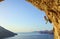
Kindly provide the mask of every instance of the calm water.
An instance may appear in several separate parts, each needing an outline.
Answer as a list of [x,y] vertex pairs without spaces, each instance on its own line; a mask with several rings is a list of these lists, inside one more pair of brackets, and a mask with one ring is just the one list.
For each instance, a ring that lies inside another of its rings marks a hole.
[[46,34],[34,33],[17,33],[19,34],[13,37],[5,38],[8,39],[53,39],[53,35]]

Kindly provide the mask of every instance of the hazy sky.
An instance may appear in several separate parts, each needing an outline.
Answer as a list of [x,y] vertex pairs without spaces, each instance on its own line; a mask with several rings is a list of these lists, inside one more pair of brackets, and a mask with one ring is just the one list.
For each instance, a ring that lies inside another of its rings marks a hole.
[[46,21],[44,19],[44,15],[45,15],[43,11],[41,11],[35,7],[31,4],[27,2],[24,0],[5,0],[5,1],[0,3],[0,25],[5,28],[11,31],[16,32],[28,32],[33,31],[46,30],[51,30],[52,29],[52,25],[50,23],[46,24],[45,25]]

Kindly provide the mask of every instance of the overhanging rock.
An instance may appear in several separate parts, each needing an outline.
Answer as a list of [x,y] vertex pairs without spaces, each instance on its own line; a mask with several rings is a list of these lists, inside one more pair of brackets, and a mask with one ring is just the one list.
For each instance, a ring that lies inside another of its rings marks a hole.
[[[27,1],[34,5],[35,6],[39,9],[43,11],[44,11],[48,18],[48,20],[50,20],[54,26],[53,25],[54,29],[54,39],[60,39],[60,0],[25,0]],[[48,27],[48,26],[47,25],[47,27]]]

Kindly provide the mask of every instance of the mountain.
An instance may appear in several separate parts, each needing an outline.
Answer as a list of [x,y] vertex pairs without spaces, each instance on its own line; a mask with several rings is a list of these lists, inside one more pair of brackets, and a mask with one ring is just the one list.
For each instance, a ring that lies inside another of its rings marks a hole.
[[44,30],[46,31],[41,31],[38,33],[45,34],[54,34],[53,31],[54,30],[47,31],[49,30]]
[[0,26],[0,39],[4,38],[11,37],[15,35],[17,35],[17,34],[10,31]]
[[42,31],[33,31],[41,34],[52,34],[53,36],[53,33],[54,35],[53,30],[48,31],[50,30],[46,30]]

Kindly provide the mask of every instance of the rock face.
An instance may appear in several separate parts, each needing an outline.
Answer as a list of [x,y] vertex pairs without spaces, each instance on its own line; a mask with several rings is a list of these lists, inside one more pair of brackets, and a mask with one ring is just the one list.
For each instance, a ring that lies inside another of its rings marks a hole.
[[[31,3],[39,9],[43,11],[44,11],[48,18],[49,22],[51,22],[53,25],[54,35],[54,39],[60,39],[60,0],[26,0]],[[47,27],[48,27],[48,26],[47,25]]]
[[0,0],[0,2],[4,1],[5,0]]
[[11,37],[15,35],[17,35],[17,34],[10,31],[0,26],[0,39],[4,38]]

